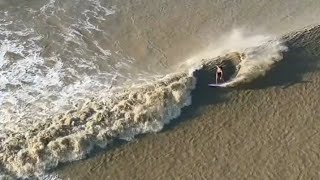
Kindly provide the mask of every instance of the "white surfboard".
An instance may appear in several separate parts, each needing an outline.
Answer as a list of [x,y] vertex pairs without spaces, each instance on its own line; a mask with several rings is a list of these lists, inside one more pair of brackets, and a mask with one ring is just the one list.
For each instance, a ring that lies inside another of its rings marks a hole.
[[213,87],[223,87],[223,84],[208,84],[208,86]]

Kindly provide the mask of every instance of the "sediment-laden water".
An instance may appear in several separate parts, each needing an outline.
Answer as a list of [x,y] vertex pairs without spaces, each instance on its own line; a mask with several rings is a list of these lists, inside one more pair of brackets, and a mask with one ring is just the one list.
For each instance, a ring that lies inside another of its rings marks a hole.
[[[12,1],[0,1],[0,170],[2,177],[23,178],[44,178],[61,163],[67,164],[90,156],[95,148],[105,148],[117,139],[132,140],[136,135],[161,131],[166,124],[186,116],[186,106],[194,107],[196,93],[205,89],[216,95],[222,90],[206,87],[208,83],[214,82],[216,65],[223,65],[226,82],[221,85],[232,94],[240,88],[255,87],[279,69],[285,74],[286,70],[282,65],[303,54],[306,58],[306,71],[310,70],[307,62],[318,58],[318,28],[316,14],[318,16],[317,1],[295,2],[276,2],[271,1],[253,2],[201,1],[197,2],[149,1],[126,2],[120,1],[84,1],[78,0],[62,1],[58,0],[42,1],[33,0],[28,2]],[[274,83],[284,75],[281,74],[274,79]],[[295,83],[279,81],[280,85]],[[313,70],[317,69],[317,63],[313,63]]]

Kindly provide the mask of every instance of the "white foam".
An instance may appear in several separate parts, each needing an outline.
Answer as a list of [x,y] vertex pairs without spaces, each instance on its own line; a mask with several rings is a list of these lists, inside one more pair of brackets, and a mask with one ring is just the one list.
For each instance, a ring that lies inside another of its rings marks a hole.
[[[113,54],[101,46],[99,41],[92,41],[96,49],[91,49],[85,40],[88,34],[82,32],[102,31],[97,25],[91,23],[91,19],[95,18],[100,21],[104,21],[107,16],[113,14],[115,10],[109,10],[101,5],[99,1],[89,1],[89,9],[84,11],[82,15],[76,18],[72,17],[71,21],[61,22],[57,27],[57,31],[50,32],[53,37],[63,37],[65,41],[58,44],[52,39],[50,44],[52,52],[45,54],[47,50],[42,43],[48,38],[46,34],[40,34],[32,24],[25,25],[20,20],[21,28],[6,30],[8,26],[13,24],[14,15],[8,15],[0,25],[0,36],[1,40],[0,53],[0,81],[1,85],[0,94],[0,129],[1,154],[0,161],[5,156],[9,157],[13,153],[17,161],[14,160],[9,164],[8,158],[4,163],[8,170],[20,176],[30,175],[31,170],[34,175],[42,175],[44,169],[56,166],[58,162],[65,162],[81,158],[91,150],[93,142],[87,142],[90,146],[81,148],[81,143],[84,136],[83,132],[85,125],[74,126],[71,133],[64,137],[59,137],[48,144],[48,150],[43,161],[39,162],[34,166],[29,163],[21,164],[24,158],[25,153],[34,153],[34,147],[38,145],[30,141],[30,143],[22,142],[18,144],[22,149],[18,151],[8,149],[15,140],[14,136],[18,134],[30,138],[35,135],[29,129],[37,128],[42,124],[49,124],[53,123],[48,117],[53,117],[57,120],[58,114],[66,112],[71,109],[80,110],[92,97],[105,101],[114,94],[121,82],[127,82],[133,79],[131,71],[133,59],[122,57],[113,62],[107,62],[111,72],[100,71],[97,62],[103,60],[108,61]],[[138,125],[120,133],[120,137],[128,139],[138,133],[158,131],[163,127],[163,123],[155,121],[151,124],[146,123],[142,126]],[[57,18],[60,13],[69,13],[60,9],[58,0],[51,0],[40,9],[40,13],[34,18]],[[76,152],[71,151],[66,154],[57,154],[55,146],[61,144],[66,138],[70,138],[77,148]],[[104,140],[103,133],[101,135],[99,145],[105,145],[109,142]],[[145,80],[146,73],[135,76],[141,81]],[[51,130],[44,128],[37,135],[45,135],[46,130],[49,134]],[[122,125],[116,123],[112,126],[116,132]],[[157,101],[156,107],[161,108],[161,101]],[[75,43],[77,47],[68,46],[68,43]],[[124,113],[116,110],[115,114]],[[112,85],[115,90],[110,91]],[[8,154],[1,151],[5,149]]]
[[235,78],[228,82],[223,85],[226,86],[236,86],[240,84],[248,83],[257,78],[265,75],[273,66],[277,62],[282,61],[283,57],[282,53],[289,49],[278,39],[274,38],[270,38],[263,41],[259,45],[245,49],[243,52],[245,56],[239,65],[239,70]]
[[[107,59],[111,56],[111,52],[100,47],[99,42],[93,42],[100,51],[102,55],[92,56],[87,59],[81,58],[82,54],[86,54],[86,46],[81,47],[72,52],[66,49],[66,53],[74,54],[75,56],[68,59],[73,62],[74,67],[65,64],[58,53],[53,56],[44,58],[40,54],[45,50],[39,45],[44,36],[37,34],[34,29],[23,26],[23,22],[20,22],[24,28],[15,30],[8,31],[6,27],[14,22],[9,20],[14,18],[9,15],[0,21],[0,35],[4,37],[1,42],[0,51],[0,102],[2,106],[0,108],[0,123],[5,124],[5,128],[0,131],[16,129],[15,131],[23,130],[24,126],[54,114],[62,110],[68,109],[74,105],[76,101],[85,101],[85,99],[96,96],[98,94],[102,96],[107,93],[101,92],[103,89],[110,88],[109,84],[114,76],[113,72],[107,74],[99,71],[96,63],[97,57],[101,59]],[[114,11],[101,6],[100,2],[96,1],[92,1],[90,6],[94,9],[85,13],[99,15],[104,14],[104,17],[114,13]],[[59,7],[56,0],[51,0],[39,10],[48,17],[57,15],[56,11],[60,11]],[[80,45],[85,44],[78,34],[74,30],[69,28],[69,33],[61,35],[68,41],[75,42]],[[20,56],[17,60],[11,60],[6,56],[9,52]],[[98,71],[94,74],[88,75],[84,73],[88,69]],[[71,78],[72,82],[67,83],[63,80],[66,78]],[[78,24],[80,28],[86,27],[82,24]],[[28,37],[26,41],[21,37]],[[12,86],[9,91],[7,86]],[[120,64],[121,68],[125,64]],[[51,62],[48,67],[49,60]]]
[[219,56],[234,52],[237,52],[243,55],[242,60],[238,66],[239,70],[236,75],[231,81],[221,84],[221,86],[229,87],[233,87],[241,84],[250,82],[260,76],[264,76],[267,71],[271,69],[273,64],[277,62],[282,60],[282,53],[288,50],[286,46],[282,42],[280,39],[271,35],[260,35],[246,34],[241,30],[237,29],[226,35],[218,39],[213,41],[209,47],[186,60],[187,61],[179,65],[179,67],[189,70],[189,73],[191,73],[198,69],[202,67],[203,62]]
[[244,30],[238,29],[234,29],[234,30],[221,36],[219,39],[216,39],[212,40],[212,43],[208,45],[208,47],[192,56],[186,60],[186,63],[193,66],[195,65],[199,65],[199,60],[204,59],[209,59],[226,54],[232,52],[243,52],[247,49],[259,46],[272,38],[272,36],[268,35],[264,35],[246,34]]
[[[140,71],[138,75],[134,74],[132,65],[135,60],[118,55],[119,59],[111,60],[112,52],[102,47],[98,40],[87,43],[84,39],[88,38],[93,31],[102,31],[98,25],[92,23],[91,19],[95,18],[99,21],[104,21],[107,16],[116,12],[102,6],[99,1],[90,0],[88,8],[78,18],[72,17],[64,24],[59,24],[57,32],[53,30],[53,37],[63,37],[65,41],[61,42],[51,42],[53,47],[53,53],[45,56],[41,54],[47,50],[41,44],[45,36],[37,34],[36,30],[26,27],[12,31],[6,31],[6,26],[11,25],[10,21],[0,24],[0,34],[4,37],[0,49],[0,84],[0,127],[0,137],[6,139],[2,143],[0,161],[4,156],[6,160],[4,164],[8,170],[20,176],[37,175],[42,175],[44,170],[54,167],[60,162],[65,162],[79,159],[91,151],[94,145],[104,146],[109,143],[111,138],[119,138],[130,140],[137,134],[160,131],[166,123],[180,115],[182,107],[191,104],[191,91],[195,86],[195,80],[191,73],[202,64],[199,59],[209,57],[211,58],[229,51],[243,51],[247,48],[255,47],[268,39],[264,36],[260,36],[245,38],[236,33],[230,39],[217,44],[216,50],[209,49],[190,59],[185,69],[189,72],[182,71],[162,77],[153,76],[151,81],[147,81],[148,73]],[[56,18],[59,13],[67,13],[67,11],[59,9],[59,0],[51,0],[39,10],[47,17]],[[101,59],[108,62],[108,72],[100,70],[97,64]],[[6,56],[9,52],[19,56],[13,60]],[[37,161],[30,161],[24,156],[29,156]],[[76,47],[68,46],[68,43],[74,43]],[[144,84],[132,85],[137,81]],[[28,35],[27,40],[21,40]],[[122,91],[116,91],[125,86]],[[60,112],[65,115],[60,117]]]

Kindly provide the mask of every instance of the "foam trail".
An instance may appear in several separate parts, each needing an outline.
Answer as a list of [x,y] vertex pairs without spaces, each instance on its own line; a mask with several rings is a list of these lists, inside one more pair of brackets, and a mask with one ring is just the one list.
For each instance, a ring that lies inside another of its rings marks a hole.
[[182,73],[172,74],[155,83],[141,85],[141,87],[132,88],[128,91],[114,94],[112,98],[100,101],[94,100],[86,102],[81,108],[74,109],[63,115],[58,115],[41,123],[34,124],[28,131],[8,135],[2,142],[0,149],[0,161],[5,166],[8,171],[13,172],[20,177],[26,177],[35,175],[39,176],[46,170],[57,166],[58,163],[80,159],[90,152],[94,146],[104,147],[111,142],[115,138],[119,138],[129,140],[133,138],[135,134],[160,131],[165,123],[180,115],[181,108],[191,103],[191,91],[195,86],[195,80],[193,76],[189,74],[181,72]]

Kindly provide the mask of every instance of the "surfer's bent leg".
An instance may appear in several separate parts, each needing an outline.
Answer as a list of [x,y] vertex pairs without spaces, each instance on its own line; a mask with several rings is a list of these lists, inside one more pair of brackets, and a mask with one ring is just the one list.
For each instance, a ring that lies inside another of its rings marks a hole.
[[219,82],[223,81],[222,74],[221,72],[217,72],[216,75],[216,84],[221,83]]
[[221,75],[220,80],[222,84],[224,81],[223,77]]
[[216,84],[218,84],[218,78],[219,80],[218,74],[217,72],[216,75]]
[[222,67],[220,66],[215,66],[217,67],[216,76],[216,84],[220,83],[218,81],[218,80],[223,82],[224,81],[223,78],[223,74]]

